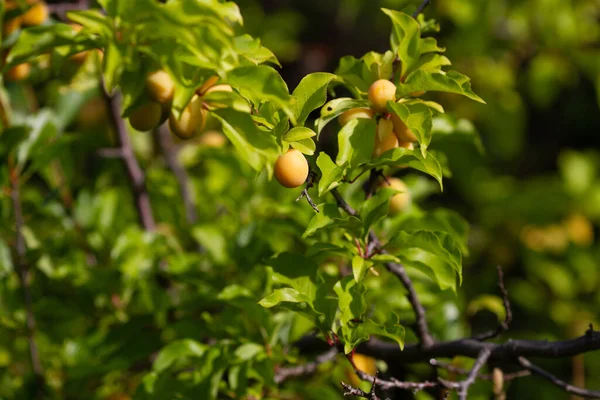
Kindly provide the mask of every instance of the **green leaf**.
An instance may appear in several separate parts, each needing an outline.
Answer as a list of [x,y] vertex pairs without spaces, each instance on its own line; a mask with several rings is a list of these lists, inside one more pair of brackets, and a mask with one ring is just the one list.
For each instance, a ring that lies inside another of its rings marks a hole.
[[261,355],[265,354],[265,347],[259,344],[255,343],[245,343],[240,346],[234,351],[234,355],[236,359],[236,362],[243,362],[251,360]]
[[322,175],[319,181],[318,188],[318,194],[320,198],[322,196],[339,185],[344,175],[344,170],[336,165],[325,152],[321,152],[318,157],[316,163],[320,170]]
[[193,227],[191,233],[195,240],[205,248],[216,263],[221,264],[227,263],[228,258],[227,243],[223,234],[217,226],[207,224],[199,226]]
[[432,112],[430,108],[421,103],[406,105],[400,102],[398,103],[389,101],[387,105],[389,112],[396,114],[415,135],[420,145],[421,153],[423,157],[427,157],[427,153],[426,151],[431,141],[432,121]]
[[438,181],[441,189],[443,189],[442,180],[442,167],[432,153],[428,153],[427,158],[424,158],[421,153],[403,148],[396,148],[391,151],[386,152],[361,168],[361,171],[384,166],[408,166],[417,170],[424,172],[433,177]]
[[269,176],[272,172],[272,166],[279,154],[278,146],[273,136],[257,128],[249,114],[244,113],[228,108],[215,110],[213,113],[222,123],[222,130],[235,147],[239,155],[256,171],[262,171],[266,166]]
[[57,138],[57,131],[54,119],[54,115],[47,109],[43,109],[37,114],[26,118],[27,126],[31,128],[30,132],[26,139],[20,142],[16,149],[17,170],[19,174],[23,173],[26,163],[46,151],[48,144]]
[[256,65],[269,62],[278,66],[281,66],[276,56],[267,48],[261,45],[260,39],[251,36],[247,34],[243,34],[234,38],[234,44],[236,51],[250,62]]
[[469,226],[466,220],[457,212],[447,209],[439,208],[430,212],[419,214],[412,214],[403,218],[399,223],[397,227],[402,230],[406,231],[423,230],[443,232],[447,233],[451,236],[463,255],[468,255],[468,246]]
[[469,302],[466,310],[468,315],[472,315],[471,316],[484,309],[489,311],[493,313],[497,316],[499,322],[504,321],[506,317],[506,310],[504,306],[503,301],[499,296],[491,295],[481,295]]
[[312,236],[321,229],[328,227],[337,227],[349,230],[349,231],[356,232],[360,231],[362,224],[360,220],[356,217],[341,213],[336,204],[327,203],[319,206],[321,212],[314,215],[307,227],[303,235],[304,238]]
[[383,54],[375,52],[370,52],[364,55],[361,59],[363,63],[363,77],[368,84],[380,79],[390,79],[393,74],[393,65],[396,57],[393,51],[388,51]]
[[336,164],[342,168],[348,168],[352,169],[362,164],[367,163],[371,159],[375,142],[376,122],[372,119],[365,119],[359,118],[351,121],[344,126],[338,133],[338,154],[336,160]]
[[396,253],[406,267],[413,268],[420,271],[430,278],[433,282],[437,283],[438,287],[442,290],[451,289],[456,292],[456,272],[452,265],[446,261],[441,257],[427,251],[417,248],[407,248]]
[[[330,243],[324,242],[319,242],[310,246],[306,253],[306,256],[318,262],[323,259],[335,255],[344,255],[347,253],[347,249]],[[322,210],[331,206],[336,207],[332,204],[326,204],[324,205],[319,205],[319,209]],[[303,237],[307,237],[315,233],[310,231],[309,232],[308,227]],[[314,220],[314,216],[312,222]]]
[[367,236],[371,228],[371,227],[388,215],[389,211],[389,204],[392,197],[398,193],[398,191],[390,188],[382,188],[384,189],[378,190],[376,194],[364,202],[360,210],[359,214],[363,224],[363,236]]
[[358,59],[352,56],[345,56],[340,59],[339,64],[335,71],[335,73],[344,84],[356,97],[360,97],[368,92],[369,86],[372,82],[371,77],[365,80],[364,73],[368,71],[363,60]]
[[404,347],[405,329],[400,324],[399,317],[396,313],[391,313],[389,319],[383,324],[379,324],[371,320],[367,320],[361,327],[363,329],[371,335],[375,335],[389,338],[397,342],[402,351]]
[[311,139],[305,139],[301,140],[290,143],[291,147],[302,152],[302,153],[310,156],[313,155],[316,149],[316,145],[314,141]]
[[313,130],[305,127],[294,127],[287,132],[283,135],[282,140],[290,142],[298,141],[311,138],[317,135]]
[[356,282],[353,277],[348,276],[335,283],[334,290],[339,299],[340,320],[343,325],[346,325],[350,322],[357,319],[361,320],[367,309],[367,304],[364,298],[367,288],[361,283]]
[[329,102],[322,107],[320,117],[315,121],[315,125],[318,135],[326,125],[345,111],[353,108],[362,107],[370,107],[370,104],[368,100],[358,100],[350,98],[339,98]]
[[69,11],[67,14],[68,19],[82,26],[91,33],[99,35],[107,40],[113,37],[113,31],[112,20],[97,9],[91,9],[93,10]]
[[421,41],[420,47],[421,51],[421,54],[424,54],[434,52],[444,52],[446,49],[442,47],[439,47],[435,38],[431,37],[426,37],[428,38],[422,38]]
[[393,25],[393,32],[391,36],[391,45],[393,50],[401,61],[401,76],[405,76],[408,71],[412,70],[418,62],[421,55],[420,41],[421,43],[420,32],[420,27],[418,22],[408,14],[384,8],[382,11],[391,18]]
[[312,73],[303,78],[295,89],[292,94],[296,101],[294,105],[294,113],[296,117],[296,123],[299,125],[303,125],[311,112],[324,104],[327,98],[327,88],[330,82],[336,78],[335,75],[328,73]]
[[55,24],[53,25],[46,25],[34,27],[24,30],[20,34],[17,41],[8,54],[3,70],[5,71],[14,66],[31,60],[36,57],[56,47],[68,45],[76,43],[75,39],[76,33],[73,28],[66,24]]
[[282,108],[291,119],[295,118],[294,114],[291,109],[291,97],[288,91],[287,85],[276,70],[266,65],[259,65],[257,66],[247,66],[234,69],[227,74],[227,82],[235,88],[256,107],[265,101],[270,101]]
[[418,98],[404,98],[402,102],[403,104],[408,106],[410,105],[421,104],[425,105],[431,109],[431,110],[442,114],[445,112],[443,106],[437,102],[425,100]]
[[362,257],[358,255],[355,255],[352,260],[352,267],[353,275],[354,279],[357,283],[361,281],[368,270],[373,264],[370,260],[366,260]]
[[242,113],[250,114],[251,108],[247,101],[239,94],[235,92],[219,91],[213,91],[203,96],[203,101],[205,101],[211,110],[212,107],[221,108],[229,108],[233,109]]
[[397,88],[397,94],[400,98],[413,92],[424,91],[440,91],[460,94],[479,102],[485,104],[485,101],[475,94],[472,90],[469,78],[455,71],[441,72],[436,72],[430,73],[423,70],[416,70],[410,73],[403,84],[399,84]]
[[271,294],[259,301],[260,305],[266,308],[270,308],[278,305],[281,303],[308,303],[312,300],[305,294],[301,293],[295,289],[291,288],[283,288],[274,290]]
[[153,364],[153,370],[158,373],[163,371],[173,365],[177,360],[190,357],[203,357],[208,347],[191,339],[182,339],[170,343],[159,352]]
[[376,335],[386,337],[396,341],[402,350],[404,345],[405,329],[399,323],[399,317],[395,314],[391,312],[390,319],[383,324],[378,323],[370,319],[361,320],[361,319],[351,321],[347,324],[342,324],[338,331],[338,335],[341,339],[344,345],[344,352],[348,354],[361,343],[368,341],[371,335]]
[[288,285],[306,295],[311,299],[314,297],[317,268],[317,264],[303,255],[298,253],[285,252],[280,254],[275,257],[271,258],[268,262],[272,269],[272,280],[274,284],[284,285]]
[[110,41],[105,51],[103,67],[104,66],[103,74],[105,87],[107,92],[111,93],[119,81],[123,70],[123,58],[122,49],[116,44]]
[[419,61],[414,67],[414,69],[419,69],[428,72],[437,72],[441,71],[442,67],[445,66],[451,65],[451,62],[446,56],[434,53],[430,54],[426,54],[421,57]]
[[464,142],[471,144],[482,154],[486,151],[485,150],[478,131],[477,131],[472,122],[464,118],[457,119],[457,118],[451,115],[435,116],[432,121],[432,130],[433,140],[448,140]]
[[457,274],[460,282],[462,282],[462,255],[459,247],[449,234],[442,232],[436,232],[419,230],[417,231],[406,232],[402,231],[395,234],[392,240],[385,246],[390,246],[401,249],[399,252],[391,252],[400,257],[403,263],[411,266],[411,262],[419,262],[425,265],[429,265],[435,275],[435,279],[442,289],[450,287],[454,290],[456,289],[455,281]]
[[11,256],[10,249],[6,242],[0,238],[0,278],[4,278],[10,274],[13,271],[14,267]]

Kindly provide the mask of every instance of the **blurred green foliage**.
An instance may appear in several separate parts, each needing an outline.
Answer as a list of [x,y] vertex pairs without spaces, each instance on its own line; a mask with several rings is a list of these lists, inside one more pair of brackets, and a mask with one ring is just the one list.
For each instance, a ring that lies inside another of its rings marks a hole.
[[[384,270],[377,279],[355,256],[344,234],[315,229],[336,224],[337,208],[329,209],[317,195],[325,220],[317,221],[307,204],[293,202],[299,193],[284,189],[239,158],[245,143],[215,149],[197,140],[183,143],[179,159],[189,174],[200,220],[188,223],[176,179],[168,169],[152,134],[130,131],[135,153],[143,168],[158,227],[152,234],[141,229],[122,161],[98,156],[97,150],[117,143],[97,84],[97,54],[92,54],[81,67],[65,62],[55,78],[44,66],[48,58],[36,58],[28,85],[8,83],[2,98],[10,98],[13,125],[28,124],[30,142],[18,156],[37,161],[21,164],[24,228],[38,343],[48,386],[48,398],[119,400],[115,393],[126,393],[137,399],[198,398],[267,398],[342,399],[337,382],[350,379],[347,361],[323,364],[319,374],[307,380],[286,382],[279,390],[272,383],[275,365],[302,360],[290,344],[315,328],[311,311],[262,308],[276,284],[309,285],[318,280],[333,288],[342,262],[351,262],[353,276],[364,276],[364,286],[343,279],[335,289],[340,298],[358,291],[373,321],[385,322],[395,313],[402,323],[414,319],[401,284]],[[426,12],[439,23],[429,26],[455,68],[471,78],[474,91],[488,102],[485,106],[454,94],[428,93],[422,98],[441,102],[447,114],[433,118],[430,154],[446,177],[442,194],[433,180],[415,172],[401,174],[415,196],[411,213],[384,220],[377,228],[390,233],[427,225],[434,230],[449,223],[458,239],[456,254],[464,254],[463,285],[454,291],[453,255],[428,259],[435,273],[413,260],[411,271],[437,339],[454,339],[485,329],[504,317],[496,286],[495,265],[503,265],[515,316],[508,337],[554,339],[581,336],[589,322],[599,325],[600,285],[598,226],[600,222],[600,110],[600,7],[596,0],[459,1],[433,3]],[[398,9],[420,1],[259,1],[239,0],[247,32],[260,39],[283,63],[281,73],[291,89],[309,72],[335,70],[339,57],[387,49],[391,24],[379,7]],[[0,398],[33,398],[37,383],[31,379],[24,306],[14,258],[14,221],[12,200],[6,191],[0,197]],[[600,370],[598,353],[580,358],[550,362],[547,366],[568,380],[587,378],[586,387],[600,388],[594,372]],[[508,398],[567,398],[559,389],[530,378],[509,384]],[[291,273],[280,269],[308,269],[318,259],[321,273],[308,280],[285,281]],[[0,145],[3,155],[25,132],[16,128],[4,131]],[[358,183],[343,192],[357,208],[363,202]],[[472,399],[486,398],[490,386],[484,382],[472,388]],[[326,300],[315,292],[317,314],[327,319]],[[407,380],[424,375],[417,367],[400,371]],[[376,223],[381,218],[374,202],[364,207]],[[0,174],[3,187],[8,187],[9,167],[3,163]],[[321,140],[338,143],[331,128],[324,129]],[[267,153],[255,168],[271,163],[275,153]],[[17,35],[4,37],[3,48],[13,45]],[[410,249],[401,255],[404,260],[419,259]],[[400,325],[377,325],[388,334]],[[310,247],[317,242],[330,242],[331,248]],[[184,105],[193,91],[186,91],[178,104]],[[411,330],[405,330],[407,343],[416,340]],[[366,227],[344,220],[359,233]],[[457,359],[455,363],[468,368],[470,360]],[[138,95],[132,95],[124,106],[134,105]],[[398,234],[395,242],[400,248],[406,238]],[[58,54],[65,59],[80,48]],[[405,339],[399,329],[390,336]],[[385,190],[376,201],[387,202]],[[471,224],[469,232],[459,214]],[[112,72],[120,74],[117,59]],[[331,171],[340,166],[329,160]],[[299,255],[308,251],[310,260]]]

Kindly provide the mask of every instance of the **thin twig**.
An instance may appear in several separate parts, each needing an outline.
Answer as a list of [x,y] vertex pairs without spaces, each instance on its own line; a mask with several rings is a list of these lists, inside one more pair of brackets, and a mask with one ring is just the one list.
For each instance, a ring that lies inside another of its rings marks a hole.
[[412,17],[416,19],[420,13],[422,13],[425,8],[430,4],[430,0],[424,0],[413,14]]
[[33,305],[29,274],[29,267],[26,260],[26,249],[25,240],[23,234],[24,220],[21,201],[19,175],[17,170],[11,165],[9,170],[11,185],[11,196],[15,218],[16,240],[15,246],[17,271],[23,292],[26,317],[27,336],[32,367],[36,382],[38,398],[42,398],[43,394],[45,378],[44,379],[43,369],[39,355],[37,343],[35,339],[36,321],[33,309]]
[[[359,388],[355,388],[343,382],[340,383],[344,389],[344,396],[352,395],[361,397],[366,398],[370,400],[380,400],[376,393],[376,387],[379,386],[378,376],[372,376],[370,380],[372,383],[371,388],[369,393],[365,392]],[[390,399],[385,399],[388,400]]]
[[78,0],[74,2],[47,3],[47,6],[50,13],[56,15],[59,19],[63,20],[67,20],[66,16],[67,12],[72,11],[76,11],[87,10],[89,7],[90,0]]
[[181,196],[183,200],[186,216],[186,220],[189,225],[192,225],[196,223],[198,219],[194,194],[191,190],[190,180],[186,170],[182,166],[177,158],[178,149],[173,142],[171,134],[165,123],[162,126],[155,130],[156,137],[167,164],[169,168],[174,174],[179,186]]
[[[424,308],[419,300],[414,286],[403,265],[389,262],[384,265],[388,270],[398,277],[408,292],[407,297],[416,315],[416,328],[420,343],[421,348],[427,348],[433,345],[434,341],[429,331]],[[357,211],[352,208],[343,198],[336,188],[330,191],[336,200],[338,206],[350,215],[354,216],[358,215]],[[382,248],[381,242],[372,230],[369,234],[369,239],[378,248]]]
[[371,400],[381,400],[376,396],[372,397],[371,393],[368,393],[359,388],[356,388],[350,385],[343,382],[340,382],[342,387],[344,388],[344,392],[343,395],[346,396],[356,396],[364,398]]
[[338,352],[337,348],[335,346],[316,357],[314,361],[292,367],[286,367],[278,369],[275,375],[275,382],[279,384],[291,377],[296,377],[306,375],[310,375],[316,372],[318,366],[324,363],[334,359]]
[[[415,392],[421,391],[429,388],[433,388],[437,387],[444,386],[441,382],[437,381],[433,381],[413,382],[402,381],[392,378],[389,380],[383,380],[377,377],[377,385],[384,390],[388,390],[393,388],[412,391]],[[371,382],[375,379],[375,377],[365,372],[355,368],[356,374],[363,380]]]
[[476,380],[480,370],[485,365],[491,354],[491,350],[486,346],[480,353],[475,362],[471,370],[464,381],[460,382],[460,387],[458,391],[459,399],[462,400],[467,400],[468,389]]
[[501,266],[497,266],[498,280],[498,286],[502,295],[504,308],[506,313],[504,321],[500,322],[496,329],[474,336],[473,339],[481,341],[489,340],[498,336],[504,332],[508,329],[512,320],[512,311],[509,298],[508,293],[505,287],[504,280],[504,275]]
[[[431,365],[441,369],[444,369],[450,372],[456,373],[462,375],[468,375],[470,371],[456,366],[450,363],[439,361],[435,359],[431,359],[430,362]],[[514,372],[503,374],[503,378],[505,382],[507,382],[518,378],[525,377],[531,375],[531,372],[527,370],[522,370]],[[493,374],[479,374],[477,379],[488,380],[493,380]]]
[[377,183],[379,177],[382,176],[385,178],[380,171],[376,169],[372,169],[370,172],[369,178],[365,183],[364,187],[363,187],[365,195],[365,199],[368,199],[372,197],[376,189]]
[[104,158],[123,158],[124,154],[121,148],[101,148],[96,151],[97,155]]
[[517,358],[520,365],[533,373],[542,377],[549,381],[556,386],[559,387],[565,391],[572,394],[587,398],[593,398],[600,399],[600,391],[583,389],[569,384],[559,379],[553,375],[546,371],[540,367],[532,363],[524,357],[521,356]]
[[300,195],[295,201],[297,202],[301,200],[302,198],[306,198],[306,199],[309,204],[313,209],[315,211],[318,213],[320,212],[317,206],[312,199],[309,194],[307,190],[314,186],[314,180],[316,175],[312,172],[309,172],[307,179],[305,188],[303,190]]
[[105,93],[106,100],[109,106],[110,111],[113,124],[116,131],[119,145],[130,182],[135,201],[136,207],[141,224],[146,231],[153,231],[155,228],[155,222],[149,196],[145,184],[145,175],[138,162],[135,156],[126,126],[124,120],[120,117],[121,101],[120,93],[116,92],[112,97]]

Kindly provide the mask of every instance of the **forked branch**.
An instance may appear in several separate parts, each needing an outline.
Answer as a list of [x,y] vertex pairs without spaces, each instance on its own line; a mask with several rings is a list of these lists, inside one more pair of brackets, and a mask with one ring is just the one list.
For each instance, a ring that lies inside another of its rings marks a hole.
[[[411,280],[402,264],[388,262],[385,265],[390,272],[397,276],[407,290],[407,297],[415,313],[416,319],[416,330],[422,347],[427,348],[433,345],[434,341],[429,331],[428,323],[426,319],[425,310],[421,303]],[[359,213],[349,204],[345,201],[336,188],[330,191],[336,200],[338,206],[350,215],[355,216]],[[382,248],[381,243],[376,235],[371,231],[369,235],[370,242],[375,244],[375,248]]]

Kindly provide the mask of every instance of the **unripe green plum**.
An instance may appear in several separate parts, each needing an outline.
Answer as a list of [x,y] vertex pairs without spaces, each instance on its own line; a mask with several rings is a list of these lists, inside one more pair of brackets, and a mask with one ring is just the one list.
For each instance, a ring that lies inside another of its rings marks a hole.
[[399,141],[404,142],[413,142],[417,141],[417,137],[415,135],[404,123],[396,114],[391,114],[391,120],[393,124],[395,133]]
[[140,106],[132,111],[129,117],[129,122],[131,126],[135,129],[139,131],[149,131],[155,128],[159,124],[162,112],[161,105],[155,102],[151,101]]
[[391,149],[398,147],[398,140],[393,130],[393,125],[391,121],[385,119],[381,119],[377,126],[376,132],[375,143],[373,153],[373,157],[378,157],[385,152]]
[[165,70],[157,70],[147,75],[146,80],[146,87],[151,98],[155,101],[161,104],[166,104],[172,102],[175,88],[175,85],[170,75]]
[[387,108],[386,106],[388,101],[395,101],[396,87],[391,81],[385,79],[381,79],[374,82],[370,87],[368,93],[368,98],[371,103],[373,109],[378,112],[386,112]]
[[206,123],[207,114],[208,112],[203,108],[202,99],[195,95],[182,112],[178,120],[172,112],[169,118],[169,125],[173,133],[181,139],[188,139],[192,137],[203,130]]
[[303,184],[306,180],[308,176],[309,170],[308,162],[304,156],[299,150],[293,149],[289,149],[286,153],[280,156],[275,163],[274,174],[277,181],[283,186],[287,188],[294,188]]
[[401,179],[392,177],[387,179],[388,182],[383,182],[383,187],[391,188],[401,192],[396,194],[391,198],[390,203],[390,214],[397,214],[406,211],[409,207],[411,203],[412,199],[411,193],[405,183]]
[[344,126],[352,120],[359,118],[372,119],[375,113],[372,109],[368,108],[360,107],[356,107],[358,108],[353,108],[348,110],[344,112],[338,116],[338,121],[341,126]]

